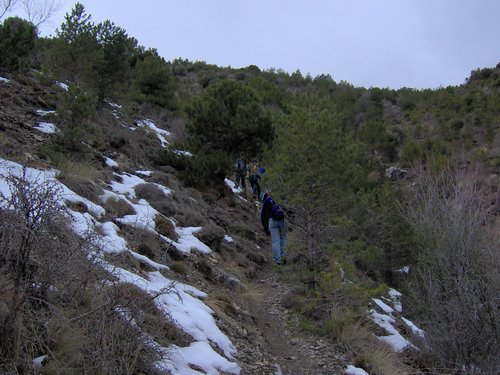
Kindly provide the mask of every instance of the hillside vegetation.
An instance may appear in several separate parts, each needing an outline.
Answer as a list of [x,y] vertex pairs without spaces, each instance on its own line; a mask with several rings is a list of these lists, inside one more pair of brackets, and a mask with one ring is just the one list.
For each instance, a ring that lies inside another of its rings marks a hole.
[[[259,225],[256,204],[236,198],[223,180],[232,177],[236,158],[257,159],[267,168],[260,185],[271,188],[275,197],[286,209],[290,227],[290,264],[273,272],[289,289],[280,303],[295,314],[294,328],[336,345],[348,359],[373,374],[426,373],[435,374],[491,374],[500,373],[500,221],[500,65],[476,70],[461,85],[431,90],[365,88],[334,80],[330,75],[312,76],[253,66],[237,69],[184,60],[165,61],[155,49],[146,49],[112,21],[95,24],[82,5],[77,3],[53,38],[39,38],[33,25],[19,18],[6,18],[0,26],[0,76],[10,79],[9,85],[0,83],[0,157],[31,167],[58,169],[57,179],[87,200],[97,203],[104,187],[130,171],[155,170],[147,186],[136,187],[136,195],[149,201],[164,216],[185,227],[204,226],[200,237],[241,280],[253,280],[270,265],[254,246],[269,247]],[[30,373],[31,357],[50,351],[55,359],[40,371],[45,374],[155,374],[152,364],[161,354],[141,342],[144,338],[115,316],[117,305],[127,310],[145,333],[160,336],[163,344],[184,344],[190,340],[169,320],[162,321],[152,298],[131,285],[103,288],[114,279],[88,259],[94,242],[74,236],[55,207],[53,186],[30,188],[20,180],[9,181],[20,197],[2,205],[0,211],[0,373]],[[243,325],[253,320],[223,293],[229,278],[219,265],[198,256],[188,259],[174,247],[168,249],[149,233],[120,225],[137,253],[167,264],[179,280],[213,288],[218,294],[210,307]],[[386,353],[374,338],[377,331],[365,312],[374,299],[386,294],[390,287],[403,292],[405,314],[425,332],[424,338],[414,335],[411,348],[396,354]],[[105,209],[110,219],[117,223],[132,209],[121,201],[107,200]],[[31,131],[40,116],[36,109],[52,110],[43,115],[60,130],[52,136]],[[162,236],[176,237],[171,220],[163,219],[155,223]],[[116,255],[119,266],[146,270],[140,261]],[[239,248],[231,248],[222,240],[227,233],[240,237]],[[167,199],[154,183],[175,189],[174,199]],[[159,127],[168,140],[152,136],[148,123]],[[108,157],[119,162],[119,167],[105,168]],[[53,268],[54,261],[65,267]]]

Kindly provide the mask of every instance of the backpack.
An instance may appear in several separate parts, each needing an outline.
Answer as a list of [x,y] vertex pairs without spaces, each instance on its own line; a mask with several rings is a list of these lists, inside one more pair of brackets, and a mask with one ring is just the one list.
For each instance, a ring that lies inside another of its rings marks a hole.
[[273,219],[280,220],[284,219],[285,215],[283,211],[279,205],[273,200],[272,201],[272,207],[270,211],[270,217]]

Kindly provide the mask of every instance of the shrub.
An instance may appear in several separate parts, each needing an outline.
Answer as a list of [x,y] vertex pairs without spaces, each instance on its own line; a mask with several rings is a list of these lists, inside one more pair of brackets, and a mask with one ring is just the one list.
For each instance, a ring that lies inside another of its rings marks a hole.
[[187,186],[198,187],[209,186],[213,187],[221,184],[228,172],[232,170],[232,162],[228,155],[220,151],[213,151],[209,152],[200,152],[194,155],[190,160],[190,162],[187,166],[184,177],[185,182]]
[[406,211],[406,219],[415,231],[419,245],[414,269],[410,303],[419,325],[426,333],[426,344],[420,347],[424,354],[430,349],[438,357],[436,365],[455,371],[474,368],[486,373],[497,373],[500,343],[500,315],[497,296],[500,292],[498,265],[500,261],[496,238],[492,230],[490,214],[490,188],[480,170],[473,166],[453,168],[449,165],[436,169],[421,170],[417,182],[413,185],[415,198]]
[[365,272],[368,276],[379,280],[383,279],[383,272],[385,265],[385,254],[384,250],[378,247],[374,246],[362,246],[362,249],[354,255],[354,261],[357,267]]
[[195,208],[188,206],[179,206],[178,210],[173,217],[178,221],[181,226],[202,226],[206,223],[207,219]]
[[190,184],[205,184],[214,179],[222,181],[231,167],[230,158],[242,152],[248,155],[260,155],[266,147],[271,147],[275,135],[270,116],[265,112],[253,90],[239,82],[227,80],[220,80],[209,86],[201,97],[195,99],[188,109],[189,118],[188,129],[191,136],[189,141],[193,148],[197,150],[192,162],[192,168],[189,174]]
[[203,227],[201,231],[197,233],[197,237],[214,251],[220,251],[221,245],[225,235],[224,229],[212,223],[210,223]]
[[405,143],[403,148],[402,155],[402,160],[407,164],[405,165],[410,165],[415,162],[421,160],[423,153],[422,146],[419,144],[413,141],[407,141],[409,142]]
[[135,67],[135,78],[133,84],[135,91],[134,96],[137,101],[142,102],[146,101],[161,107],[168,107],[172,108],[175,91],[175,86],[170,68],[166,61],[157,54],[155,50],[147,50],[143,57],[139,59]]
[[145,184],[140,184],[134,187],[135,193],[139,199],[145,199],[148,203],[152,204],[154,202],[160,201],[166,199],[165,193],[156,185],[148,183],[143,183]]
[[154,208],[162,214],[168,217],[175,216],[179,209],[175,203],[171,200],[167,198],[167,199],[157,202],[153,202],[152,205]]
[[159,149],[158,162],[161,166],[167,165],[172,167],[177,170],[182,171],[186,169],[190,163],[190,156],[183,155],[176,153],[170,149]]
[[162,216],[156,215],[155,220],[156,231],[160,234],[174,241],[177,240],[177,234],[175,231],[175,227],[173,223],[168,219]]
[[173,199],[176,205],[176,211],[173,217],[179,222],[181,226],[202,226],[208,223],[205,217],[206,207],[201,197],[196,195],[196,190],[186,189],[188,190],[181,190],[173,192]]
[[[145,302],[139,307],[137,295],[132,299],[124,298],[121,289],[110,283],[109,278],[89,255],[97,251],[92,233],[79,239],[67,225],[63,215],[63,208],[59,204],[60,194],[53,181],[36,182],[29,181],[23,173],[22,176],[5,178],[12,195],[0,197],[3,208],[0,212],[0,279],[2,286],[0,305],[5,304],[7,313],[0,326],[0,372],[32,373],[32,359],[43,353],[50,352],[50,358],[44,362],[44,373],[80,373],[87,370],[93,373],[122,374],[128,371],[149,374],[156,374],[153,364],[160,356],[150,345],[143,332],[124,318],[128,313],[142,329],[152,335],[167,331],[164,326],[143,324],[141,308],[150,312],[154,304],[150,297],[143,293],[143,300],[150,298],[148,309]],[[105,286],[99,284],[104,280]]]

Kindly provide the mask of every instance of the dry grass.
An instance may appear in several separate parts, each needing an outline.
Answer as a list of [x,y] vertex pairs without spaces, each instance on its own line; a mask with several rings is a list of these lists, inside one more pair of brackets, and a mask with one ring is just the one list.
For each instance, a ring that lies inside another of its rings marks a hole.
[[[130,248],[135,252],[145,256],[154,261],[161,263],[166,263],[168,256],[167,254],[168,246],[157,234],[148,230],[124,225],[121,229],[121,233],[128,243]],[[133,266],[137,261],[134,257],[134,261],[128,262]],[[141,267],[146,267],[146,265],[141,263]]]
[[176,209],[174,215],[174,219],[178,221],[181,226],[203,226],[207,224],[206,216],[208,209],[200,194],[192,189],[184,189],[186,190],[175,191],[172,196],[173,200],[176,205]]
[[159,171],[155,171],[151,177],[149,181],[152,182],[157,183],[161,185],[169,188],[173,190],[173,191],[177,191],[181,189],[180,188],[179,182],[177,178],[174,174],[175,170],[170,173],[163,172]]
[[371,374],[378,375],[404,375],[413,373],[413,370],[408,367],[404,362],[402,357],[387,345],[377,339],[371,329],[365,324],[359,321],[343,326],[340,332],[340,342],[344,345],[354,358],[354,364],[359,367],[363,368]]
[[155,227],[157,232],[162,235],[174,241],[176,241],[178,237],[177,233],[175,231],[175,226],[170,219],[168,219],[163,216],[157,215],[155,218]]
[[154,202],[162,201],[162,200],[166,199],[166,196],[162,190],[156,185],[149,183],[137,185],[134,189],[138,198],[144,199],[153,205]]
[[70,189],[79,195],[93,201],[97,201],[97,197],[103,193],[102,189],[94,182],[98,179],[99,173],[95,168],[87,164],[72,160],[60,153],[52,153],[49,158],[50,161],[54,168],[59,171],[57,178]]
[[118,217],[123,217],[123,216],[135,214],[134,208],[124,199],[114,198],[109,198],[103,203],[103,207],[108,215],[115,218]]
[[175,261],[171,263],[170,262],[169,266],[172,271],[180,275],[186,275],[188,271],[188,268],[185,262],[179,261]]
[[198,208],[189,206],[179,205],[178,209],[174,215],[174,219],[178,222],[180,226],[188,227],[191,226],[202,226],[206,224],[207,220],[205,216],[200,212]]

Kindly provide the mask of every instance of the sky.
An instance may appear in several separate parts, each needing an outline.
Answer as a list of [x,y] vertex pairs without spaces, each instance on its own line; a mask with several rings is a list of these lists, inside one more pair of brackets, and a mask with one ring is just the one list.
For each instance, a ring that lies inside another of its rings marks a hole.
[[[177,250],[187,254],[195,252],[208,256],[213,251],[195,236],[203,227],[179,227],[171,220],[178,237],[175,241],[156,232],[155,217],[160,214],[144,199],[137,199],[135,187],[146,183],[154,171],[138,170],[132,173],[118,173],[119,162],[105,156],[105,164],[117,178],[109,184],[109,190],[105,189],[97,202],[93,202],[73,192],[56,178],[58,172],[54,170],[39,170],[27,167],[25,177],[34,187],[47,182],[56,184],[60,199],[59,204],[65,207],[69,218],[71,227],[77,235],[85,236],[89,232],[95,233],[95,240],[101,252],[97,258],[100,265],[123,283],[132,283],[145,292],[156,296],[155,301],[161,310],[167,313],[182,330],[192,337],[192,342],[186,347],[162,347],[150,338],[151,345],[156,345],[165,356],[161,361],[155,364],[160,368],[179,374],[187,375],[216,374],[224,373],[239,374],[241,369],[235,359],[237,352],[235,346],[217,325],[213,311],[202,301],[209,295],[195,287],[168,279],[160,271],[168,272],[169,267],[134,251],[121,234],[119,227],[114,223],[106,220],[106,210],[100,205],[108,199],[124,200],[135,212],[115,219],[121,224],[144,229],[156,234],[167,243],[172,244]],[[377,337],[392,347],[394,351],[399,352],[412,345],[396,328],[396,314],[402,313],[401,294],[397,291],[390,288],[388,297],[374,298],[368,313],[373,322],[382,328],[386,334]],[[12,195],[11,186],[7,181],[9,176],[23,177],[23,166],[12,161],[0,158],[0,197],[8,198]],[[155,271],[135,273],[110,263],[105,258],[104,254],[115,254],[124,252],[150,266]],[[143,120],[128,128],[132,132],[141,127],[159,141],[159,146],[168,148],[171,135],[168,131],[158,128],[152,120]],[[40,120],[32,128],[34,132],[40,132],[50,136],[58,133],[59,129],[46,119],[55,113],[54,109],[41,108],[34,110]],[[345,370],[347,375],[368,375],[363,369],[349,365]],[[408,330],[423,337],[423,332],[410,321],[401,317]],[[241,188],[235,188],[233,181],[226,179],[226,183],[240,199],[244,199]],[[70,203],[81,203],[88,208],[88,212],[73,211]],[[173,193],[169,187],[154,183],[167,196]],[[10,80],[0,76],[0,85],[11,85]],[[120,117],[120,105],[113,104],[115,116]],[[238,241],[226,233],[224,240],[230,243]],[[43,355],[33,360],[42,362],[48,355]],[[4,208],[5,200],[0,199],[0,209]],[[193,365],[199,367],[203,372],[192,369]],[[66,90],[67,86],[61,85],[61,89]],[[280,371],[274,375],[282,375]]]
[[[496,0],[254,0],[141,0],[80,0],[96,23],[108,19],[124,29],[146,47],[156,48],[167,61],[179,58],[236,68],[255,65],[264,70],[281,69],[289,73],[299,70],[304,75],[328,74],[336,81],[346,81],[356,86],[390,88],[410,87],[415,88],[435,88],[462,84],[472,71],[478,68],[494,67],[500,60],[500,1]],[[75,4],[74,0],[61,0],[64,4],[49,22],[41,26],[42,35],[52,35]]]

